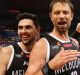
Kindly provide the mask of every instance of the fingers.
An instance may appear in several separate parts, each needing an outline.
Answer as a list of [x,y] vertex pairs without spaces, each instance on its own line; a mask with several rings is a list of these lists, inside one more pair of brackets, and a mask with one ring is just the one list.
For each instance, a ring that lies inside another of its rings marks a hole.
[[64,47],[61,47],[61,51],[64,51]]
[[76,55],[79,54],[80,54],[80,52],[79,52],[76,50],[65,50],[64,52],[65,56],[72,55],[78,56]]
[[64,56],[63,60],[64,58],[64,63],[67,63],[71,61],[75,60],[80,56],[80,52],[79,52],[76,50],[65,50],[63,56]]
[[76,28],[76,31],[80,33],[80,24],[79,22]]
[[78,54],[80,57],[80,52],[79,52],[76,50],[64,50],[64,48],[62,47],[60,52],[59,53],[63,56],[73,55],[77,56]]
[[[64,50],[64,48],[62,47],[59,53],[50,61],[51,67],[51,68],[55,69],[59,69],[67,63],[69,63],[71,61],[78,59],[78,56],[80,56],[80,52],[79,52],[76,50]],[[58,61],[58,62],[57,63],[57,61]]]
[[59,53],[63,53],[64,51],[64,47],[61,47],[61,49]]
[[[80,57],[80,52],[79,52],[76,50],[64,50],[63,46],[60,51],[50,62],[51,64],[52,62],[51,67],[51,68],[55,69],[59,69],[67,63],[69,63],[71,61],[78,59],[79,55]],[[58,61],[58,62],[57,63],[57,61]]]
[[[65,57],[65,61],[63,62],[67,63],[74,60],[78,59],[77,54],[78,53],[73,53],[71,54],[70,54],[66,56]],[[79,53],[79,55],[80,55],[80,54]]]
[[67,63],[71,61],[79,59],[76,57],[71,57],[67,59],[63,62],[66,63]]
[[67,63],[71,61],[76,60],[79,56],[80,58],[80,52],[79,52],[76,50],[64,50],[64,48],[62,46],[60,53],[59,51],[58,57],[61,57],[61,61],[62,59],[64,63]]

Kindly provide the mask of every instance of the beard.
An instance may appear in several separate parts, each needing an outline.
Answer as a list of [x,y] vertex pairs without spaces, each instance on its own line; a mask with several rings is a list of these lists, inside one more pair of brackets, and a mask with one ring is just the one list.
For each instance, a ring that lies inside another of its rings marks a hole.
[[59,33],[62,34],[64,34],[67,30],[68,32],[69,26],[68,25],[58,25],[56,28]]
[[60,34],[64,34],[67,30],[68,29],[60,29],[59,27],[58,31]]
[[34,43],[35,43],[35,37],[32,37],[32,38],[28,40],[29,39],[25,40],[21,40],[24,45],[30,45]]

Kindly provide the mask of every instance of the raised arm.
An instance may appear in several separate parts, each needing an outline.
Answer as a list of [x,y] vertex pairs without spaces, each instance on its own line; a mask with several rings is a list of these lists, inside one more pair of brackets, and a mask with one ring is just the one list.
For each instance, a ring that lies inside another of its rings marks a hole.
[[43,66],[45,65],[46,51],[46,44],[44,40],[42,39],[41,39],[35,44],[34,48],[33,48],[31,53],[30,56],[29,66],[25,74],[26,75],[34,75],[39,71],[40,71]]
[[76,30],[72,35],[73,38],[78,39],[78,38],[80,34],[80,23],[78,23],[76,29]]
[[76,28],[76,30],[79,34],[80,32],[80,24],[79,22]]

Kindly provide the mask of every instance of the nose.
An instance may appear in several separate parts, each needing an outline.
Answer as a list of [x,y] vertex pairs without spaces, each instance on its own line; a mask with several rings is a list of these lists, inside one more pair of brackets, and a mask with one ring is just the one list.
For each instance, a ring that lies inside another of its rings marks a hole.
[[24,27],[22,30],[23,34],[24,33],[26,32],[26,28]]
[[64,19],[64,15],[65,16],[62,12],[59,14],[59,18],[61,19]]

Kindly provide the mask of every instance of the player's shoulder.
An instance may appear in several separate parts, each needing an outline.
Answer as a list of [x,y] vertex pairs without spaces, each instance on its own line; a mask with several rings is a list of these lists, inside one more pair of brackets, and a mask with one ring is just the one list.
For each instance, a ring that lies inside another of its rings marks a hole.
[[10,55],[12,51],[11,46],[10,44],[9,46],[3,47],[0,48],[0,52],[4,54],[9,54]]
[[40,46],[38,45],[42,46],[46,45],[46,42],[44,38],[39,39],[36,43],[36,45]]
[[0,59],[2,62],[2,64],[7,66],[7,64],[8,64],[12,54],[12,50],[11,50],[10,46],[5,46],[7,47],[1,47],[0,50]]

